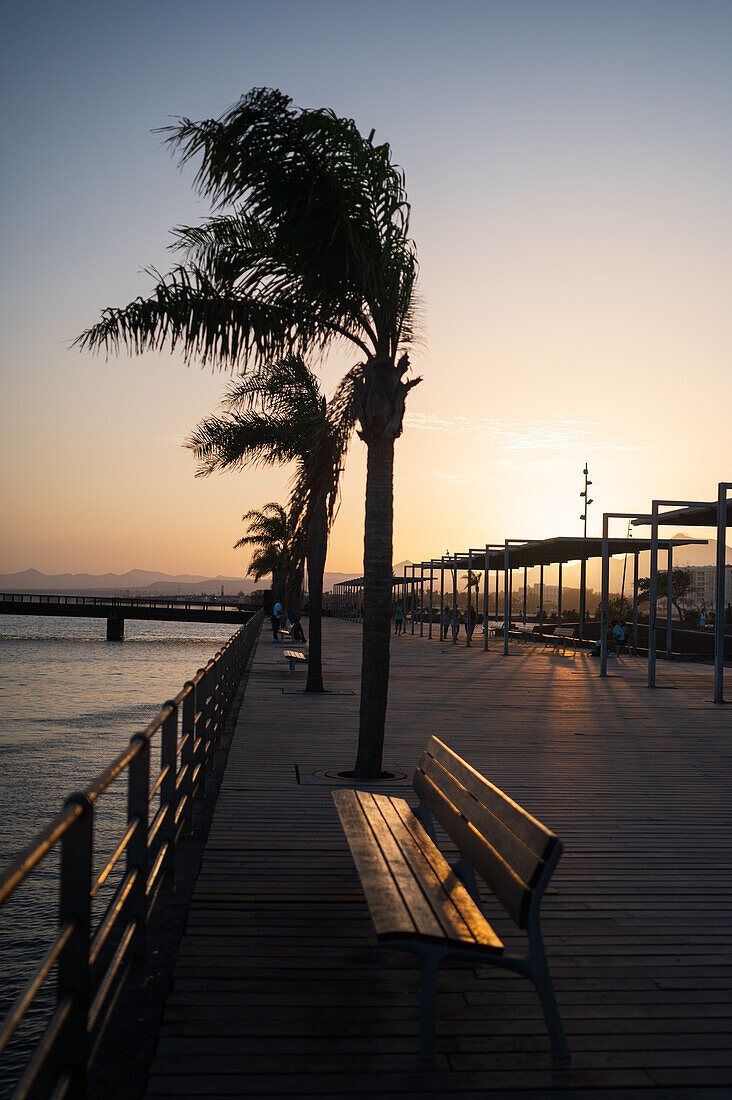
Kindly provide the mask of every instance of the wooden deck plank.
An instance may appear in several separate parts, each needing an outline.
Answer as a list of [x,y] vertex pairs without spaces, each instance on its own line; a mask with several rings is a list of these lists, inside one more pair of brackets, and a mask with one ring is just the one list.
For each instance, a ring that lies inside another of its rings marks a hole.
[[[149,1079],[148,1096],[393,1096],[559,1098],[651,1096],[656,1100],[714,1100],[731,1095],[732,1052],[732,719],[728,709],[712,706],[712,669],[700,665],[660,664],[657,692],[645,687],[645,665],[625,656],[612,661],[608,680],[599,680],[597,661],[536,646],[513,646],[507,659],[495,642],[490,653],[409,635],[393,640],[384,766],[411,775],[431,733],[436,735],[559,836],[566,846],[543,906],[542,923],[552,977],[575,1063],[559,1080],[552,1074],[542,1014],[529,983],[486,966],[450,962],[440,970],[437,1007],[437,1064],[430,1070],[417,1061],[419,971],[409,956],[379,948],[330,792],[339,785],[320,774],[354,766],[359,706],[360,627],[339,621],[325,620],[326,686],[355,695],[312,696],[295,692],[279,649],[264,634],[257,651],[197,885]],[[522,943],[505,915],[489,906],[486,915],[511,952]],[[371,788],[416,803],[408,782]]]

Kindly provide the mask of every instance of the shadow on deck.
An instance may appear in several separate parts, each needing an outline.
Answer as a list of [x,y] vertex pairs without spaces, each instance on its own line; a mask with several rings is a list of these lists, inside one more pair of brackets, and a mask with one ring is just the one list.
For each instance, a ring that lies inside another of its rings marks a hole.
[[[557,833],[567,845],[542,912],[545,943],[573,1058],[572,1071],[554,1077],[538,1003],[527,981],[473,965],[444,964],[439,979],[436,1063],[427,1067],[417,1059],[419,973],[416,963],[396,953],[374,948],[370,920],[330,795],[334,785],[320,773],[353,765],[358,725],[360,627],[326,620],[328,696],[303,695],[304,673],[291,680],[278,647],[262,634],[239,719],[176,967],[148,1083],[148,1096],[215,1097],[450,1096],[602,1096],[729,1097],[732,1078],[732,799],[732,725],[728,708],[711,705],[712,670],[701,666],[660,665],[658,691],[645,688],[645,665],[630,658],[612,659],[607,681],[588,657],[514,646],[505,660],[494,641],[488,654],[408,635],[394,640],[384,765],[410,774],[429,733],[435,733]],[[496,929],[513,946],[516,935],[496,917]]]

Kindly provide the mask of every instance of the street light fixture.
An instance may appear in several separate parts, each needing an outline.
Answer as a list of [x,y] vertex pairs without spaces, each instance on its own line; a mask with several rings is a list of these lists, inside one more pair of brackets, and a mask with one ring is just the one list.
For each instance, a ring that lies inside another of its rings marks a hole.
[[589,506],[593,503],[592,499],[588,498],[588,487],[592,485],[592,481],[588,479],[588,467],[586,462],[583,472],[585,480],[585,486],[583,491],[579,494],[581,498],[585,498],[585,504],[584,511],[579,518],[584,521],[584,537],[587,538],[587,518]]

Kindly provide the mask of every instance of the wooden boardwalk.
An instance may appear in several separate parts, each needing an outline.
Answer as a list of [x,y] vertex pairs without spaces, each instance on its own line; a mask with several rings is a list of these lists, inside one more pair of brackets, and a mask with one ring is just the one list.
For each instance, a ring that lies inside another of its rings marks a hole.
[[[647,691],[644,664],[627,657],[610,658],[608,680],[598,679],[598,662],[583,654],[558,656],[534,646],[512,646],[511,656],[482,652],[482,637],[471,650],[413,636],[394,639],[385,765],[409,774],[429,733],[436,734],[556,832],[567,846],[542,909],[549,962],[573,1058],[571,1071],[554,1075],[538,1001],[526,979],[471,964],[446,962],[438,979],[437,1058],[431,1067],[417,1061],[419,968],[409,955],[373,948],[371,923],[332,800],[333,783],[318,773],[353,767],[357,732],[361,628],[348,622],[326,620],[327,682],[334,693],[323,697],[303,695],[304,672],[292,679],[268,633],[260,640],[190,911],[148,1085],[149,1097],[402,1097],[638,1097],[732,1097],[732,707],[713,707],[711,668],[659,664],[659,690]],[[496,915],[495,926],[511,950],[518,945],[513,926]],[[380,788],[411,793],[403,782]]]

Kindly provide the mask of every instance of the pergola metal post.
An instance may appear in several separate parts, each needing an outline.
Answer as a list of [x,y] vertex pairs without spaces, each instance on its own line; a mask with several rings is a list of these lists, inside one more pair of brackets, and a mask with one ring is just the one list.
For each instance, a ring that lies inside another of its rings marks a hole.
[[539,615],[540,634],[543,635],[544,599],[544,567],[543,563],[540,567],[540,592]]
[[523,574],[523,607],[522,620],[524,626],[527,620],[527,567],[524,565]]
[[672,653],[672,611],[673,607],[672,600],[673,585],[672,581],[673,571],[673,547],[670,540],[667,547],[667,606],[666,629],[666,650],[667,658],[670,662]]
[[586,585],[587,559],[585,557],[581,559],[580,578],[579,615],[579,626],[578,639],[580,643],[584,640],[584,625],[586,610]]
[[456,551],[453,560],[453,623],[452,628],[453,640],[453,645],[457,645],[457,630],[458,624],[457,613],[457,566],[458,556]]
[[498,567],[495,571],[495,582],[496,586],[495,593],[495,619],[497,623],[499,616],[499,571]]
[[[602,537],[602,571],[601,594],[600,647],[600,676],[605,677],[607,673],[609,614],[609,520],[620,518],[638,521],[649,521],[652,517],[635,513],[616,513],[608,512],[603,514]],[[637,639],[637,557],[636,553],[635,596],[636,600],[635,621],[635,630]]]
[[415,590],[415,572],[416,566],[412,563],[411,570],[411,634],[414,635],[415,631],[416,597]]
[[637,550],[634,554],[633,607],[633,646],[634,656],[637,657],[638,645],[638,600],[639,578],[639,553]]
[[439,614],[440,636],[440,641],[443,641],[443,629],[443,625],[444,609],[445,605],[444,600],[444,568],[445,560],[443,554],[440,561],[440,610]]
[[720,705],[724,703],[724,683],[725,615],[726,564],[727,495],[732,486],[732,482],[720,482],[718,488],[717,518],[716,594],[715,599],[715,652],[714,675],[714,703]]
[[558,604],[557,613],[558,625],[561,626],[562,620],[562,581],[563,565],[560,561],[558,564]]
[[652,505],[652,513],[650,563],[649,609],[648,644],[648,659],[647,684],[649,688],[655,687],[656,657],[656,619],[658,556],[658,502],[654,501]]
[[471,574],[472,557],[470,548],[468,549],[467,594],[467,600],[465,630],[466,635],[465,646],[470,648],[471,640],[471,603],[472,597]]
[[656,634],[658,584],[657,580],[658,566],[658,539],[659,511],[660,507],[708,507],[708,502],[695,502],[671,500],[657,500],[652,502],[651,517],[650,580],[650,589],[648,657],[648,675],[647,684],[649,688],[655,687],[656,660],[657,653]]
[[488,621],[489,599],[489,545],[487,544],[485,548],[484,579],[484,609],[483,613],[484,617],[484,651],[488,651]]
[[430,640],[432,637],[433,609],[433,595],[434,573],[434,558],[430,562],[430,580],[429,603],[429,625],[428,636]]
[[423,637],[424,631],[424,621],[423,623],[424,615],[424,561],[420,565],[420,637]]
[[503,652],[504,656],[508,655],[508,639],[510,623],[509,590],[509,583],[508,579],[509,575],[509,540],[506,539],[504,549],[504,637]]

